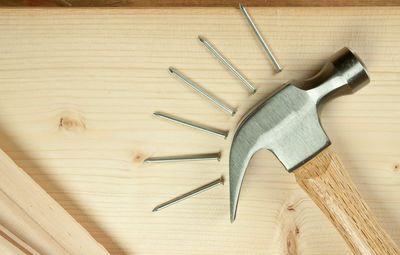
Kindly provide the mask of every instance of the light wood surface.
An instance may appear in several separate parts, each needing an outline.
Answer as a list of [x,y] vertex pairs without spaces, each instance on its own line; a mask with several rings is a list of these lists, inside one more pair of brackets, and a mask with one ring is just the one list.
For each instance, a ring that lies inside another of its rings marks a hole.
[[108,254],[104,247],[97,243],[84,228],[80,225],[36,183],[21,169],[0,149],[0,173],[1,177],[0,188],[0,203],[1,207],[0,216],[0,248],[1,254],[41,254],[45,255],[58,254]]
[[[0,225],[0,248],[1,254],[20,254],[27,255],[25,254],[40,255],[35,249],[30,246],[23,240],[11,232],[16,228],[8,230],[5,226]],[[12,226],[17,226],[17,225],[21,226],[27,219],[23,217],[21,218],[15,217],[11,220],[11,224],[7,224],[7,227]],[[2,200],[3,203],[6,202],[6,204],[2,204],[2,208],[10,207],[10,200],[6,201],[7,200]],[[39,230],[38,228],[34,228],[31,230],[25,228],[25,232],[26,230],[34,232]],[[6,222],[9,223],[10,219],[5,220],[3,217],[2,222]],[[31,237],[26,235],[21,237],[28,239]],[[25,173],[22,179],[26,179],[27,175]],[[21,169],[17,170],[21,172]],[[58,226],[58,223],[54,224]],[[53,202],[54,204],[54,199]]]
[[397,246],[386,232],[380,225],[366,203],[363,200],[358,190],[351,180],[339,157],[333,149],[328,147],[308,162],[294,171],[297,182],[325,214],[338,230],[348,244],[354,254],[363,255],[369,254],[384,255],[399,255],[400,251]]
[[400,0],[240,0],[221,0],[217,1],[213,0],[0,0],[0,6],[44,6],[51,7],[55,6],[92,7],[128,7],[176,7],[180,6],[193,7],[216,7],[229,6],[238,7],[238,3],[240,2],[246,6],[262,6],[266,7],[293,6],[306,6],[310,7],[315,6],[396,6],[400,5]]
[[[344,46],[352,48],[363,60],[369,69],[373,82],[355,94],[335,99],[323,108],[321,120],[352,179],[379,222],[396,243],[400,244],[400,101],[400,21],[400,8],[247,8],[285,70],[277,75],[238,8],[184,9],[0,9],[0,147],[78,221],[112,254],[303,254],[334,255],[351,254],[344,240],[321,211],[297,184],[294,175],[288,174],[270,152],[261,151],[255,155],[246,174],[239,203],[237,219],[233,225],[229,221],[229,185],[220,186],[156,213],[150,212],[156,205],[224,175],[228,178],[228,154],[234,128],[243,114],[256,102],[272,92],[289,79],[304,79],[315,73],[329,56]],[[173,66],[231,106],[238,109],[237,115],[231,117],[201,97],[168,73],[168,66]],[[156,109],[204,124],[232,131],[226,140],[160,120],[151,115]],[[215,59],[196,38],[199,34],[204,36],[232,62],[259,90],[251,97],[245,87]],[[202,162],[159,164],[142,164],[145,157],[218,152],[222,152],[222,162]]]

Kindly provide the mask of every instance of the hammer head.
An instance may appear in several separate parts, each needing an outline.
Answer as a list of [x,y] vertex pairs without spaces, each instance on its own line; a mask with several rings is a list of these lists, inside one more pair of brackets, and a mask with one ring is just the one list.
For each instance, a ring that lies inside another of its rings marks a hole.
[[321,125],[318,114],[318,104],[332,94],[347,94],[352,93],[369,83],[369,78],[366,68],[359,58],[349,48],[343,48],[331,57],[318,74],[307,80],[298,82],[294,81],[286,83],[280,90],[263,101],[249,112],[239,125],[232,142],[230,157],[229,173],[230,181],[230,200],[231,222],[235,220],[239,194],[245,172],[251,158],[259,149],[266,149],[271,150],[289,172],[294,170],[312,158],[325,148],[331,144]]

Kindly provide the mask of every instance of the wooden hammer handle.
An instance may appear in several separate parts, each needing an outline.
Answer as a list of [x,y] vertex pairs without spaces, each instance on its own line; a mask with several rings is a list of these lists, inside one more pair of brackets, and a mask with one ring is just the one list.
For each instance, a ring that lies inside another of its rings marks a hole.
[[357,189],[351,180],[337,154],[329,147],[328,147],[311,160],[299,168],[294,171],[298,184],[303,188],[334,225],[343,237],[354,254],[399,255],[400,251],[392,239],[379,224],[371,211],[367,205],[363,200]]

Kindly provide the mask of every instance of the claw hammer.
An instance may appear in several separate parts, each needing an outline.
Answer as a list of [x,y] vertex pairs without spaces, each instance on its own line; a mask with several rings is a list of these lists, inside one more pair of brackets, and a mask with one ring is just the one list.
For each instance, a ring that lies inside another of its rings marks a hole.
[[399,255],[400,251],[392,239],[379,224],[350,178],[338,156],[330,146],[331,142],[321,126],[318,111],[319,105],[334,95],[345,94],[351,94],[369,83],[369,76],[365,66],[355,53],[347,48],[343,48],[332,56],[319,73],[307,80],[301,81],[292,81],[285,84],[280,90],[257,105],[243,118],[237,129],[231,145],[229,165],[230,195],[230,209],[231,223],[235,220],[240,190],[245,172],[251,158],[259,149],[267,149],[273,152],[288,172],[293,172],[297,182],[331,221],[345,240],[354,254]]

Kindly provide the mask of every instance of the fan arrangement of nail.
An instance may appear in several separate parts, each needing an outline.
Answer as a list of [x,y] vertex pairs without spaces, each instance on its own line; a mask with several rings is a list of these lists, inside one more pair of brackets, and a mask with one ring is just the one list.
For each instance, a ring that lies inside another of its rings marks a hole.
[[[252,94],[256,93],[257,89],[247,80],[237,70],[228,60],[221,55],[219,51],[206,40],[199,35],[199,39],[208,50],[250,90],[251,90]],[[203,96],[231,115],[235,115],[235,111],[214,97],[202,88],[183,75],[173,68],[169,68],[170,73],[174,75]],[[176,203],[205,191],[221,184],[223,184],[224,180],[222,176],[220,178],[186,193],[163,203],[156,206],[153,211],[158,211]],[[155,157],[149,158],[144,161],[145,163],[164,162],[196,161],[205,160],[220,160],[220,153],[215,153],[213,154],[207,154],[187,156],[167,157]],[[229,131],[222,131],[217,129],[199,125],[174,117],[170,115],[158,112],[154,112],[154,116],[164,119],[189,127],[209,133],[225,138],[227,137]],[[239,4],[240,9],[244,15],[250,26],[271,60],[277,72],[282,71],[282,68],[268,46],[253,22],[245,8],[242,4]]]

